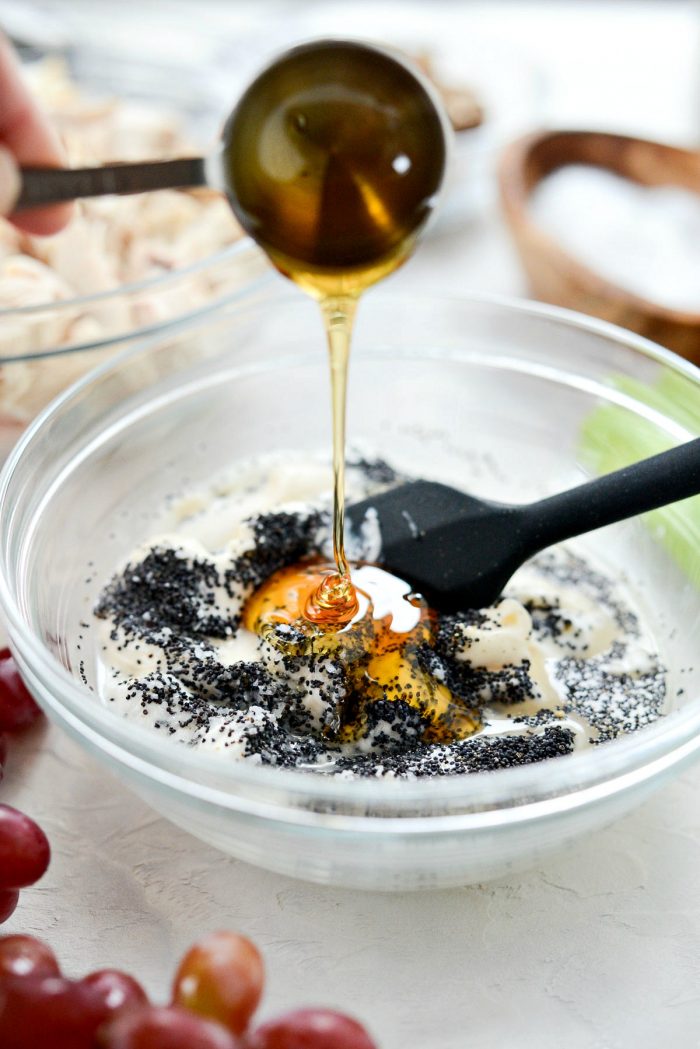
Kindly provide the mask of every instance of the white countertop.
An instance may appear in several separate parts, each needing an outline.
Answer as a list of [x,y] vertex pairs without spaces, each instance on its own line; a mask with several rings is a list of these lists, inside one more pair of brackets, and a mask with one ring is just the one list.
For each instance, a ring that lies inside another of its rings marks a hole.
[[227,926],[249,934],[264,951],[268,973],[265,1014],[304,1004],[336,1005],[366,1021],[382,1049],[616,1049],[696,1049],[700,1024],[700,767],[688,772],[631,815],[533,871],[504,881],[429,894],[390,895],[321,888],[262,871],[221,855],[158,817],[54,728],[44,728],[13,747],[2,798],[38,819],[54,847],[52,865],[40,885],[23,893],[17,912],[3,930],[27,932],[48,939],[70,975],[108,966],[127,968],[140,978],[155,998],[165,998],[178,955],[204,931]]
[[[252,937],[264,951],[268,969],[265,1015],[303,1004],[336,1005],[366,1022],[382,1049],[628,1049],[692,1049],[700,1043],[700,767],[685,773],[630,816],[533,871],[505,881],[428,895],[386,895],[320,888],[261,871],[221,855],[158,817],[54,728],[43,727],[13,746],[0,797],[36,817],[52,841],[53,863],[40,885],[23,893],[18,911],[2,931],[25,931],[48,939],[70,975],[108,966],[130,969],[156,998],[164,998],[178,956],[199,935],[218,926],[239,929]],[[394,289],[524,293],[520,272],[497,214],[493,211],[438,228],[413,262],[394,278]],[[554,11],[588,8],[600,19],[605,5],[615,26],[627,7],[669,32],[692,26],[692,5],[683,3],[505,4],[495,9]],[[695,104],[686,78],[687,112],[674,111],[673,137],[693,140]],[[677,55],[690,56],[689,32],[679,32]],[[669,107],[677,83],[659,90]]]

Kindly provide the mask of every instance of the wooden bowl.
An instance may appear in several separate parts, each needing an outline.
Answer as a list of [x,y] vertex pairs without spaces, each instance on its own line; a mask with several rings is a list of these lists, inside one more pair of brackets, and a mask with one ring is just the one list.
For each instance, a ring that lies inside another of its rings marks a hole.
[[501,160],[499,175],[502,204],[533,294],[540,300],[567,307],[608,320],[645,336],[700,364],[700,314],[668,308],[621,288],[589,268],[570,255],[532,219],[529,197],[539,182],[557,169],[572,164],[594,165],[646,186],[673,185],[700,193],[700,154],[655,142],[614,134],[590,131],[545,131],[523,137],[506,148]]

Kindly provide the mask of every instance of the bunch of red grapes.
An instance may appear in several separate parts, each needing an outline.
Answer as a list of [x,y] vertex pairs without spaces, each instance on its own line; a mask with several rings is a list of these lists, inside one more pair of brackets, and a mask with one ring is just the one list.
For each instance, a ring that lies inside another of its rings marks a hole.
[[[253,943],[237,933],[223,931],[206,935],[184,955],[175,974],[169,1006],[152,1005],[140,984],[129,974],[105,968],[75,981],[63,975],[53,951],[35,937],[16,935],[0,938],[0,1046],[4,1049],[137,1049],[376,1049],[375,1044],[358,1021],[336,1011],[314,1008],[298,1009],[251,1028],[251,1021],[262,996],[264,977],[262,957]],[[20,890],[40,879],[51,859],[48,840],[36,823],[12,807],[0,804],[0,923],[15,911]],[[6,736],[33,724],[42,715],[22,681],[9,650],[0,650],[0,778],[6,755]]]
[[[46,836],[34,821],[14,808],[0,804],[0,923],[6,921],[15,910],[19,897],[19,890],[36,882],[46,871],[50,858],[50,848]],[[7,756],[7,735],[29,727],[41,716],[41,712],[23,683],[9,649],[3,649],[0,653],[0,779]]]
[[249,1026],[262,994],[264,976],[262,958],[252,942],[236,933],[223,931],[206,935],[183,956],[173,980],[171,1005],[152,1005],[136,979],[118,970],[101,970],[76,981],[63,977],[51,948],[29,936],[0,937],[0,1045],[5,1049],[34,1049],[45,1044],[53,1049],[377,1049],[364,1028],[352,1018],[328,1009],[302,1009],[290,1012],[255,1027]]

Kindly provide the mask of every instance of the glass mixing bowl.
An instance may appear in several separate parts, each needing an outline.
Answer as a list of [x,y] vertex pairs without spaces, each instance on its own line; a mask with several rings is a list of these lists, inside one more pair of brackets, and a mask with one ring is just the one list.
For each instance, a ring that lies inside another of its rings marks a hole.
[[[315,450],[329,448],[329,401],[325,352],[317,307],[278,284],[252,300],[134,348],[79,382],[37,419],[13,451],[0,478],[0,599],[19,666],[47,714],[163,815],[219,849],[275,871],[323,883],[375,889],[433,888],[479,881],[536,863],[542,855],[620,816],[692,759],[700,747],[700,665],[694,664],[700,616],[700,530],[695,499],[651,519],[622,523],[588,537],[589,548],[624,573],[647,612],[669,671],[669,714],[652,726],[599,748],[527,767],[430,781],[351,781],[242,763],[188,749],[113,713],[98,700],[90,631],[80,640],[98,592],[122,557],[154,530],[153,520],[168,498],[184,492],[244,457],[285,447]],[[508,502],[534,498],[580,482],[588,473],[697,436],[700,387],[697,370],[673,355],[611,326],[548,307],[499,301],[404,297],[371,292],[361,306],[350,375],[349,436],[407,469],[428,458],[434,478],[455,478],[476,494]]]

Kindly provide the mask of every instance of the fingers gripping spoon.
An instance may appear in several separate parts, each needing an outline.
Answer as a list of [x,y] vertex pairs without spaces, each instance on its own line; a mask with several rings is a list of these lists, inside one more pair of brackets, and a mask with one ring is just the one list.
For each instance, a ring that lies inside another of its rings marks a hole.
[[524,505],[509,505],[483,501],[436,482],[415,480],[348,507],[347,516],[353,527],[358,530],[369,513],[376,513],[382,538],[381,564],[407,581],[438,610],[447,611],[488,606],[496,600],[513,574],[527,559],[548,546],[700,493],[700,438],[538,502]]

